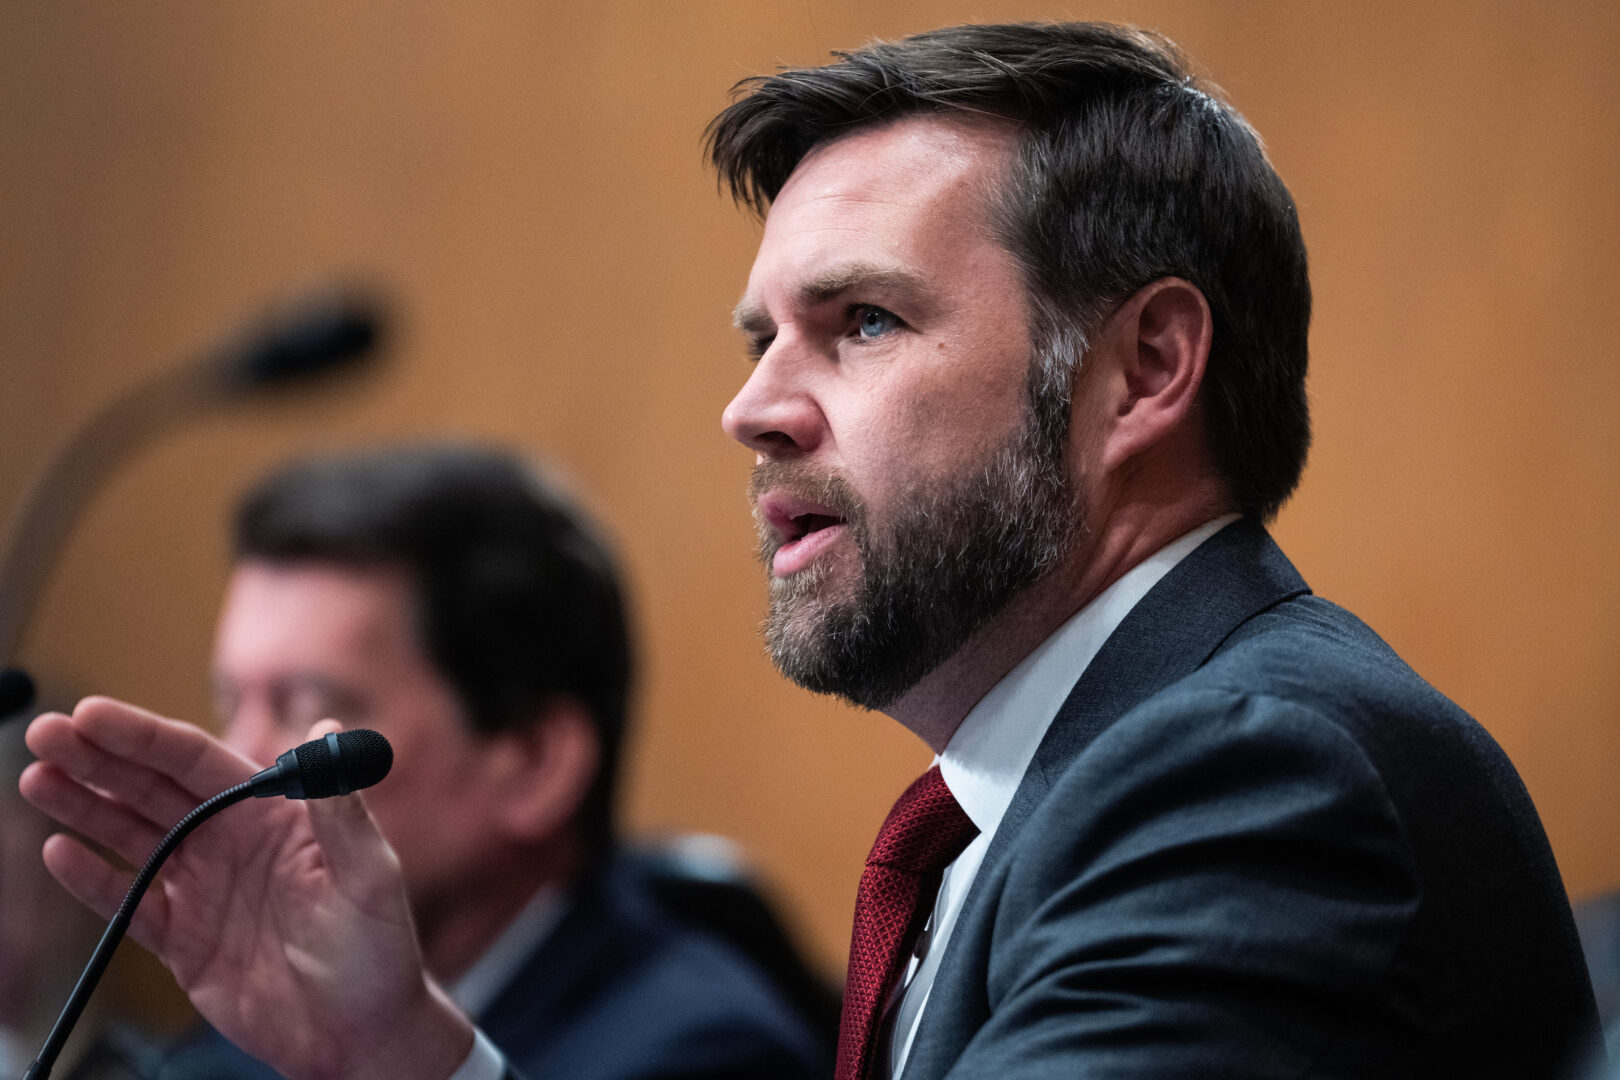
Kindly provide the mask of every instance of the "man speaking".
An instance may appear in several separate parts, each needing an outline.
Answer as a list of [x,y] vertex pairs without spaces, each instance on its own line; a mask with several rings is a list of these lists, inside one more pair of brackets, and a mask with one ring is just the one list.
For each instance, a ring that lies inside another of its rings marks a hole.
[[[770,583],[769,647],[781,670],[800,684],[889,714],[935,748],[939,762],[904,795],[879,832],[858,896],[837,1078],[1551,1076],[1571,1070],[1596,1026],[1565,895],[1534,808],[1500,748],[1354,618],[1312,594],[1263,529],[1296,484],[1309,438],[1304,386],[1310,293],[1293,202],[1243,118],[1196,81],[1162,38],[1106,25],[954,27],[758,80],[710,128],[710,153],[732,193],[767,215],[760,249],[735,316],[756,360],[723,425],[756,455],[751,487]],[[219,1027],[298,1077],[498,1076],[501,1063],[421,972],[385,846],[352,800],[219,823],[135,926]],[[168,822],[251,768],[196,729],[103,700],[31,728],[38,764],[23,783],[36,804],[129,858],[139,858]],[[45,849],[53,872],[100,911],[116,904],[123,877],[79,844],[57,837]]]

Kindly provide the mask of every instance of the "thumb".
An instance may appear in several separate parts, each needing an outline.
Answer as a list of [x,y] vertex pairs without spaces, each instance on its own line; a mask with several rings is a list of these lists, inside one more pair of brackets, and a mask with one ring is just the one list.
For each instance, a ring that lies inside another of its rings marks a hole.
[[[353,792],[347,795],[310,800],[306,803],[310,826],[334,886],[362,907],[376,914],[384,914],[403,906],[403,887],[397,858],[370,814],[360,792]],[[315,741],[342,729],[336,721],[320,721],[309,730],[308,738]]]

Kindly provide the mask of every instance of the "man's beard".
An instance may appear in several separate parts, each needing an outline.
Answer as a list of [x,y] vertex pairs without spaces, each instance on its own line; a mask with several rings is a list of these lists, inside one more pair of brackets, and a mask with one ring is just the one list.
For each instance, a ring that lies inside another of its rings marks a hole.
[[[1023,427],[969,475],[911,489],[877,519],[842,477],[800,462],[764,462],[755,467],[749,489],[753,496],[780,489],[811,500],[844,519],[858,559],[854,582],[843,587],[829,580],[837,566],[824,557],[786,579],[770,575],[770,606],[764,629],[768,650],[778,670],[798,685],[873,709],[885,709],[941,664],[1013,598],[1052,570],[1064,557],[1083,524],[1064,463],[1067,424],[1042,422],[1033,413]],[[768,571],[782,540],[761,520],[759,554]]]

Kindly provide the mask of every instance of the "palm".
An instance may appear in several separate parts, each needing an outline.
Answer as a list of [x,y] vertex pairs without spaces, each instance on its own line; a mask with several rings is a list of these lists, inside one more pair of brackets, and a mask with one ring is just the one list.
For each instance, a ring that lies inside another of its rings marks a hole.
[[[323,912],[339,912],[339,927],[365,917],[336,890],[310,829],[304,806],[255,803],[223,811],[221,819],[187,840],[152,897],[151,944],[206,1018],[257,1057],[289,1058],[312,1067],[333,1052],[314,1040],[316,1011],[342,1014],[345,1002],[324,1000],[330,993],[357,990],[350,980],[321,980],[311,965],[337,965],[346,943],[333,937],[365,940],[365,934],[337,935]],[[285,1010],[271,1022],[260,1013],[262,1001],[281,1002]],[[239,984],[243,972],[254,973],[251,993],[244,994]],[[275,840],[242,843],[257,833]],[[268,1036],[273,1046],[255,1045]],[[228,888],[204,887],[226,881]],[[286,1065],[291,1073],[310,1071]]]

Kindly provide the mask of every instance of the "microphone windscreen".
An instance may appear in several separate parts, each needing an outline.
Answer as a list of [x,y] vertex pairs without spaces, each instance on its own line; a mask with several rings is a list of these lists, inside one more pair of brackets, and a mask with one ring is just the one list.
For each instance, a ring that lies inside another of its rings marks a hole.
[[381,734],[369,729],[355,729],[337,733],[338,755],[335,761],[326,739],[311,740],[296,747],[294,751],[305,798],[312,799],[329,797],[372,786],[384,778],[391,769],[393,754],[391,746]]
[[0,718],[4,718],[29,706],[34,701],[35,691],[33,680],[24,672],[15,668],[0,670]]
[[377,305],[354,294],[333,292],[310,297],[278,314],[225,354],[223,375],[229,385],[242,389],[283,382],[335,368],[366,356],[380,339],[382,319]]
[[393,753],[390,743],[378,732],[368,729],[356,729],[338,733],[337,740],[351,791],[375,785],[387,776],[393,763]]

